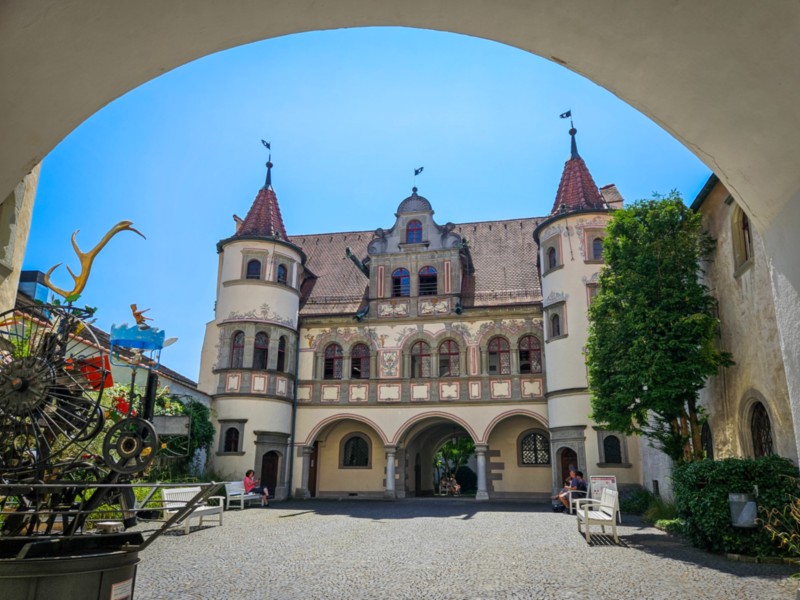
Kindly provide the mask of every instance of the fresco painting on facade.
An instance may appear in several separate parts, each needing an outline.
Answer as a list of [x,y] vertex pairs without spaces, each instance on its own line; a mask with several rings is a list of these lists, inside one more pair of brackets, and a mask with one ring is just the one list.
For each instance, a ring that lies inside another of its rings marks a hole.
[[[213,458],[216,471],[232,475],[261,465],[262,456],[270,450],[289,452],[292,468],[279,460],[277,489],[284,498],[290,490],[321,496],[365,495],[397,497],[433,492],[431,465],[434,447],[454,426],[476,442],[477,499],[511,497],[546,498],[563,483],[564,470],[573,465],[592,475],[615,477],[620,487],[643,484],[669,496],[668,463],[645,442],[598,428],[589,417],[591,411],[583,353],[588,328],[587,309],[596,292],[605,225],[623,200],[613,184],[598,189],[577,149],[573,128],[571,149],[550,215],[512,221],[437,225],[431,203],[415,189],[397,208],[394,225],[370,233],[287,236],[272,187],[262,188],[235,235],[219,243],[222,265],[217,290],[217,319],[208,325],[201,372],[202,386],[213,394],[218,423],[236,423],[242,440],[236,452],[221,451]],[[794,440],[784,379],[779,375],[780,351],[767,327],[761,345],[775,361],[764,369],[776,376],[726,395],[722,402],[712,399],[722,384],[712,379],[705,392],[709,416],[708,444],[716,454],[752,453],[769,447],[793,457]],[[735,262],[725,283],[709,270],[712,287],[741,296],[763,294],[770,286],[750,281],[766,274],[759,262],[759,241],[735,211],[723,234],[742,242],[729,244]],[[259,284],[247,276],[247,262],[255,251],[269,257],[279,251],[291,275],[284,284],[267,288],[254,308],[247,286]],[[254,353],[257,331],[263,329],[270,339],[264,383],[255,384]],[[271,383],[277,370],[272,343],[280,337],[286,341],[289,359],[280,371],[281,387]],[[232,334],[244,332],[241,367],[229,370]],[[728,210],[724,198],[706,201],[706,210]],[[272,449],[261,434],[260,455],[254,446],[256,432],[269,429]],[[297,382],[296,410],[285,391]],[[409,227],[423,241],[408,243]],[[364,268],[342,258],[350,251]]]

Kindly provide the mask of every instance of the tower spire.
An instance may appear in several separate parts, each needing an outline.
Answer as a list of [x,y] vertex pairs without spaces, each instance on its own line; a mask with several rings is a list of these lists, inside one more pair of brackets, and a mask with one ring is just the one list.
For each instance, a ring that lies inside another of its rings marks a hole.
[[576,136],[577,131],[572,122],[571,110],[562,114],[560,118],[570,118],[571,156],[566,162],[551,214],[565,213],[596,208],[601,208],[604,204],[600,193],[584,161],[580,156],[577,149]]
[[271,142],[268,142],[262,139],[261,141],[265,148],[269,151],[267,164],[266,162],[267,171],[264,189],[271,189],[271,169],[273,165],[271,161]]
[[571,121],[571,127],[569,131],[571,138],[571,158],[574,159],[580,158],[578,153],[576,141],[576,137],[577,129],[573,127]]

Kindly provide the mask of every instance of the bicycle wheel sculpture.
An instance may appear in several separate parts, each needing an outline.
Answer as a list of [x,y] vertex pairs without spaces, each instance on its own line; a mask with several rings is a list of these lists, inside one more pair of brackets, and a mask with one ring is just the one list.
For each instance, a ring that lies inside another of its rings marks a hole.
[[77,444],[85,443],[99,433],[104,420],[100,402],[107,373],[107,360],[94,334],[83,320],[90,315],[86,310],[69,307],[42,305],[17,309],[0,314],[0,469],[5,475],[29,473],[34,477],[56,462]]

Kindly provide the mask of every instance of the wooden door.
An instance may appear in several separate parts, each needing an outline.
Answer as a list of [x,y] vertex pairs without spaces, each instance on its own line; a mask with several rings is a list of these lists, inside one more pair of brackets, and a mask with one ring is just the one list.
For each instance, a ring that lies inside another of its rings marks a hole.
[[561,458],[560,462],[561,470],[561,480],[560,484],[567,480],[569,476],[570,466],[577,468],[577,455],[572,449],[566,448],[561,449]]
[[312,452],[309,458],[309,468],[308,489],[311,497],[316,497],[318,454],[318,442],[314,442],[312,449]]
[[271,495],[275,494],[276,489],[278,482],[278,474],[280,461],[280,457],[278,453],[274,451],[269,451],[262,457],[261,478],[262,485],[266,485]]

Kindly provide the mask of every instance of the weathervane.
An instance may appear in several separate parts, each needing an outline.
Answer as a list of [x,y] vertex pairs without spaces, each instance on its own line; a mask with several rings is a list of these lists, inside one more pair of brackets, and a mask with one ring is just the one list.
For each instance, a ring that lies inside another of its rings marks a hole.
[[264,188],[271,188],[271,170],[272,166],[271,157],[271,143],[263,139],[261,141],[263,145],[269,152],[268,157],[268,161],[266,164],[267,168],[267,172],[265,184]]
[[414,174],[413,191],[415,192],[417,191],[416,182],[416,176],[417,176],[423,172],[424,168],[425,167],[414,168]]

